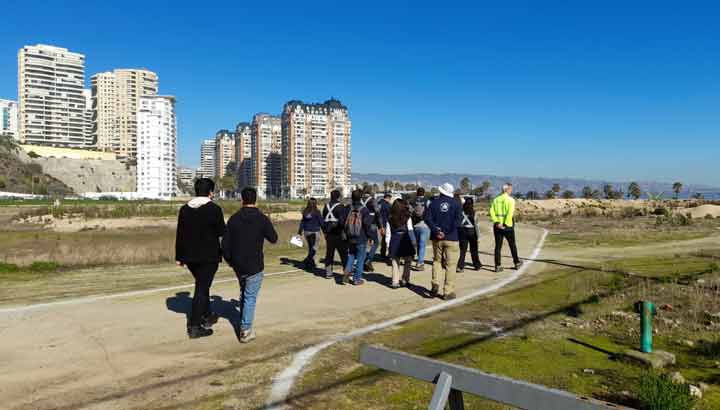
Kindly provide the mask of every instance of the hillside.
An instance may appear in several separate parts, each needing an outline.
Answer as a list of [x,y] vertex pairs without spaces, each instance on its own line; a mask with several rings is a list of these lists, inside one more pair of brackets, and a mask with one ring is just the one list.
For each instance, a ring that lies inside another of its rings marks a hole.
[[[453,173],[433,174],[428,173],[406,174],[353,173],[353,183],[367,182],[371,184],[375,183],[382,187],[384,180],[398,181],[404,184],[411,183],[418,183],[424,186],[437,186],[448,181],[457,187],[462,178],[468,177],[474,186],[478,186],[488,180],[491,184],[490,194],[498,193],[502,184],[509,181],[514,185],[516,191],[523,192],[533,191],[544,193],[551,189],[554,183],[559,184],[562,191],[569,190],[579,194],[585,186],[589,186],[602,192],[602,187],[606,184],[612,185],[617,189],[621,189],[626,193],[629,181],[624,182],[580,179],[576,178],[556,178],[488,175],[473,175]],[[686,198],[695,193],[702,193],[706,199],[720,199],[720,188],[700,185],[692,185],[686,184],[680,197]],[[666,198],[672,197],[672,182],[637,181],[643,192],[663,193]]]
[[73,193],[72,189],[57,179],[44,173],[41,166],[36,164],[22,162],[18,155],[24,155],[16,150],[12,143],[8,143],[4,136],[2,141],[0,141],[0,191],[26,193],[64,195]]

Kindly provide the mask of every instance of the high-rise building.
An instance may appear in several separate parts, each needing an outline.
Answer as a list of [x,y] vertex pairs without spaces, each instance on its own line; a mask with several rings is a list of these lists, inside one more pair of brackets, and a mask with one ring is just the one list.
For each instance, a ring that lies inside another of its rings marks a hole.
[[281,122],[280,118],[272,115],[260,113],[255,115],[251,127],[251,145],[252,155],[251,159],[252,167],[252,185],[256,187],[260,198],[275,197],[279,197],[281,192],[281,143],[282,141]]
[[113,152],[123,161],[132,161],[136,158],[137,144],[137,115],[140,98],[144,96],[153,96],[158,94],[158,76],[154,72],[142,69],[117,69],[111,72],[104,72],[93,75],[91,79],[92,87],[93,111],[93,140],[99,150]]
[[252,147],[251,136],[252,128],[250,123],[242,122],[237,125],[235,134],[236,138],[236,160],[238,164],[238,187],[241,189],[247,186],[251,185],[252,175]]
[[200,171],[198,176],[202,178],[208,178],[215,179],[215,139],[207,139],[202,142],[201,146]]
[[347,107],[337,100],[332,99],[323,103],[308,104],[295,100],[285,104],[282,115],[282,172],[283,196],[291,198],[299,198],[307,196],[327,197],[332,189],[342,189],[346,195],[352,187],[351,180],[351,122]]
[[235,133],[225,129],[216,132],[215,143],[215,175],[217,179],[223,178],[225,175],[229,164],[234,162],[237,168],[236,155],[236,140]]
[[175,98],[171,96],[143,96],[138,100],[137,127],[137,191],[142,197],[167,199],[175,196],[177,191],[176,166],[176,131]]
[[34,46],[26,46],[19,50],[18,55],[19,138],[20,143],[27,144],[82,148],[90,148],[92,141],[85,131],[85,99],[83,95],[85,76],[85,56],[63,48],[39,44]]
[[16,102],[11,100],[6,100],[0,99],[0,136],[8,136],[18,140],[18,106]]

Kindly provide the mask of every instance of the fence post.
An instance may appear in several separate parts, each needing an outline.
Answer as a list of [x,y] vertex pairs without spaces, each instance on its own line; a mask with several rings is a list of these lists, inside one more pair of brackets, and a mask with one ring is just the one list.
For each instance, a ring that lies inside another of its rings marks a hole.
[[427,410],[444,410],[448,400],[451,391],[452,381],[452,377],[450,374],[443,371],[439,375],[430,404]]
[[464,401],[462,392],[458,390],[451,389],[449,396],[449,406],[450,410],[464,410]]

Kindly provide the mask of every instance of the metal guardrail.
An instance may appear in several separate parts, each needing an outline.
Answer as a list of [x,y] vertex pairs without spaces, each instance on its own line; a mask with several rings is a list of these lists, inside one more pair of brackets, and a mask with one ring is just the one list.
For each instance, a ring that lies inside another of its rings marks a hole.
[[474,369],[374,346],[364,345],[360,351],[360,363],[424,381],[436,384],[428,410],[444,410],[447,404],[451,410],[464,410],[463,393],[468,393],[524,410],[635,410],[629,408],[584,397],[580,397],[567,392],[509,378],[486,373]]

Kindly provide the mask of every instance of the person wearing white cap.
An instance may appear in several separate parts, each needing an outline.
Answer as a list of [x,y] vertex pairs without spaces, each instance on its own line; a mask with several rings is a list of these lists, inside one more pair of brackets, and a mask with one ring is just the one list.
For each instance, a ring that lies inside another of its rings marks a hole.
[[443,289],[443,299],[448,300],[455,299],[455,277],[459,251],[459,235],[458,230],[462,223],[462,212],[461,205],[453,198],[454,190],[453,186],[447,182],[438,187],[440,195],[431,202],[425,214],[425,221],[430,229],[433,243],[433,261],[431,297],[439,297],[440,289],[440,274],[444,272]]

